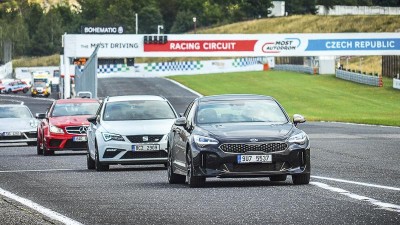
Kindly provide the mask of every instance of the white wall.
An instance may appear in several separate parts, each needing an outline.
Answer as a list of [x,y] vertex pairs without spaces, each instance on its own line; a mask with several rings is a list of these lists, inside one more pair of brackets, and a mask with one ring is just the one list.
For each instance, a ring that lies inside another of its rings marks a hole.
[[269,16],[280,17],[285,16],[285,1],[272,1],[273,7],[268,10],[271,10],[271,14],[270,12]]
[[9,62],[1,66],[0,67],[0,79],[9,78],[13,77],[12,76],[12,70],[13,70],[12,66],[12,62]]
[[329,9],[327,10],[324,6],[320,5],[317,5],[318,10],[317,13],[319,15],[400,15],[400,7],[392,7],[370,6],[343,6],[339,5],[335,6],[334,7],[333,9]]

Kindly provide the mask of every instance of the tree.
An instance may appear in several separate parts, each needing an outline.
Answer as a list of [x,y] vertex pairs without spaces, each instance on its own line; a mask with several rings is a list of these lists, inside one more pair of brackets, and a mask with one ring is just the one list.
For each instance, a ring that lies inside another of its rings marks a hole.
[[164,23],[160,11],[157,7],[153,6],[146,6],[139,12],[140,24],[139,28],[139,32],[143,34],[153,34],[157,33],[158,24],[159,25],[165,24]]

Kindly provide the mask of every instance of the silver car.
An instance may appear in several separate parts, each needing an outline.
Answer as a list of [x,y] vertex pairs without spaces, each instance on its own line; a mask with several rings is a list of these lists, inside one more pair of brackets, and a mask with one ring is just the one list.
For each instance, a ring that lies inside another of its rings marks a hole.
[[37,144],[37,129],[38,121],[32,114],[30,110],[27,106],[23,105],[11,104],[7,104],[5,105],[0,105],[0,143],[26,143],[33,146]]
[[150,95],[135,95],[133,96],[125,96],[107,97],[101,104],[95,117],[88,118],[90,125],[87,132],[88,142],[87,167],[99,171],[108,170],[111,164],[167,164],[167,137],[172,125],[177,117],[177,114],[167,99],[163,97]]

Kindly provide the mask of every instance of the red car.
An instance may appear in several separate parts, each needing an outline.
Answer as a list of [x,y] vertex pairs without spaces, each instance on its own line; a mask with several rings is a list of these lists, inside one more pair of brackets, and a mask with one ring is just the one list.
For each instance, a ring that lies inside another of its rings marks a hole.
[[87,139],[86,132],[89,125],[87,118],[96,114],[96,112],[100,104],[98,100],[86,98],[76,98],[72,99],[62,99],[54,101],[47,113],[39,113],[35,116],[42,121],[38,124],[37,139],[37,154],[40,155],[42,154],[46,156],[53,155],[55,151],[68,150],[87,150]]

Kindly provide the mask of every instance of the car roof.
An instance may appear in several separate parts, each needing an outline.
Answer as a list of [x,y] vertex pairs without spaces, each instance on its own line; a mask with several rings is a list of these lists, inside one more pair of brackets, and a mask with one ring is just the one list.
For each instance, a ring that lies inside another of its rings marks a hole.
[[73,98],[69,99],[59,99],[55,101],[56,104],[60,104],[77,103],[86,103],[95,102],[99,102],[99,100],[98,99],[82,98]]
[[217,101],[236,100],[276,100],[272,97],[270,96],[251,94],[224,94],[220,95],[204,96],[198,98],[199,102]]
[[108,102],[128,101],[131,100],[151,100],[168,101],[163,97],[155,95],[127,95],[125,96],[117,96],[107,97],[106,100]]

